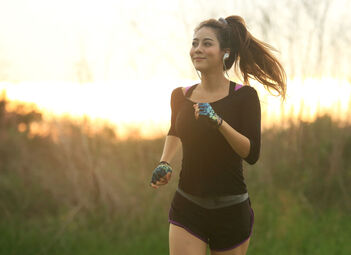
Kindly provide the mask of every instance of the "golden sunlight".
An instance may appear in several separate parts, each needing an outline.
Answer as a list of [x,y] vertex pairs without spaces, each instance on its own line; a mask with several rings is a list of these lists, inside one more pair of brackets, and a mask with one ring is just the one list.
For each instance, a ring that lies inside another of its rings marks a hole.
[[[170,97],[172,89],[177,86],[181,86],[179,82],[169,87],[162,86],[162,82],[142,82],[142,87],[140,81],[121,81],[113,84],[109,83],[92,83],[88,84],[43,82],[31,83],[27,82],[14,84],[6,83],[0,83],[0,89],[5,92],[8,99],[14,102],[34,103],[43,114],[43,118],[48,120],[58,116],[69,116],[76,119],[87,117],[97,125],[106,122],[116,126],[116,132],[121,139],[131,136],[136,136],[144,138],[150,138],[161,136],[167,132],[170,124],[171,111],[170,106]],[[262,122],[262,130],[277,125],[287,125],[286,120],[290,119],[294,121],[300,120],[311,121],[317,116],[329,112],[335,120],[346,122],[350,119],[350,104],[351,87],[348,82],[331,78],[317,79],[308,78],[303,80],[298,78],[288,81],[286,102],[281,103],[281,98],[276,96],[276,92],[272,90],[272,95],[256,82],[252,82],[252,86],[258,91],[261,100]],[[42,131],[43,127],[38,127],[37,132]]]

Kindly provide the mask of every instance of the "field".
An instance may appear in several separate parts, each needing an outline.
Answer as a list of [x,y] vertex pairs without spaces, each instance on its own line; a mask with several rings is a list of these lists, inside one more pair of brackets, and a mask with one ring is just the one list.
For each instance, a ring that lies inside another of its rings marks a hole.
[[[7,112],[6,101],[0,101],[0,254],[86,254],[168,254],[168,212],[171,200],[177,186],[181,157],[181,150],[173,161],[174,171],[170,183],[156,190],[148,186],[153,170],[161,156],[165,137],[153,140],[140,140],[131,138],[125,141],[120,140],[108,125],[97,132],[92,132],[91,123],[76,123],[68,118],[49,123],[51,132],[46,136],[30,135],[30,124],[42,121],[38,112],[25,113],[17,111]],[[278,254],[282,255],[305,254],[351,254],[351,194],[351,126],[333,122],[330,116],[324,114],[311,123],[301,121],[284,130],[275,127],[262,133],[262,143],[260,159],[255,165],[244,164],[246,181],[255,215],[254,231],[247,254]]]

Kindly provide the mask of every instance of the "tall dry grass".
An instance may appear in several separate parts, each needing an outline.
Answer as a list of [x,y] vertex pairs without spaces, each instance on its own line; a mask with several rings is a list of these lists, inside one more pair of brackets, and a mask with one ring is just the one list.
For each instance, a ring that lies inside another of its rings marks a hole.
[[[34,110],[28,113],[15,110],[11,112],[6,110],[6,100],[2,99],[0,106],[0,217],[3,219],[16,217],[41,219],[47,217],[61,217],[68,222],[88,218],[100,217],[107,223],[118,221],[133,221],[142,224],[153,224],[156,220],[152,215],[159,210],[168,211],[169,203],[178,181],[181,157],[181,150],[176,156],[172,181],[157,191],[149,187],[151,173],[160,158],[164,142],[164,136],[154,140],[144,140],[136,139],[121,140],[112,128],[107,126],[93,132],[93,123],[86,120],[80,124],[69,118],[57,119],[45,124],[50,127],[47,135],[30,135],[30,124],[41,122],[40,113]],[[268,195],[288,207],[295,202],[312,211],[321,211],[334,208],[343,212],[351,212],[351,138],[351,126],[338,124],[328,115],[321,115],[311,123],[300,120],[296,123],[291,121],[287,129],[275,127],[262,132],[262,144],[260,160],[253,166],[245,165],[245,177],[250,193],[259,206],[260,197]],[[145,218],[150,220],[146,223]]]

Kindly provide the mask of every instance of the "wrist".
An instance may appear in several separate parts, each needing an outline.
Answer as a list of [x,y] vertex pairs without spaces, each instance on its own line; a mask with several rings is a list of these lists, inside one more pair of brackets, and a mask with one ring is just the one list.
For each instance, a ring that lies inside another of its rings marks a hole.
[[217,122],[218,128],[222,125],[223,121],[224,120],[220,117],[218,117]]
[[159,164],[166,164],[170,166],[170,165],[171,164],[166,161],[160,161]]

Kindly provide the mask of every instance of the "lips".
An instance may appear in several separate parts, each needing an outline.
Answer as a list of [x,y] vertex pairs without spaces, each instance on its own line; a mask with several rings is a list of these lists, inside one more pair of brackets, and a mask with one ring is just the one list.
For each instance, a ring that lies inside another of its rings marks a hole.
[[206,58],[194,58],[194,60],[199,60],[204,59]]

